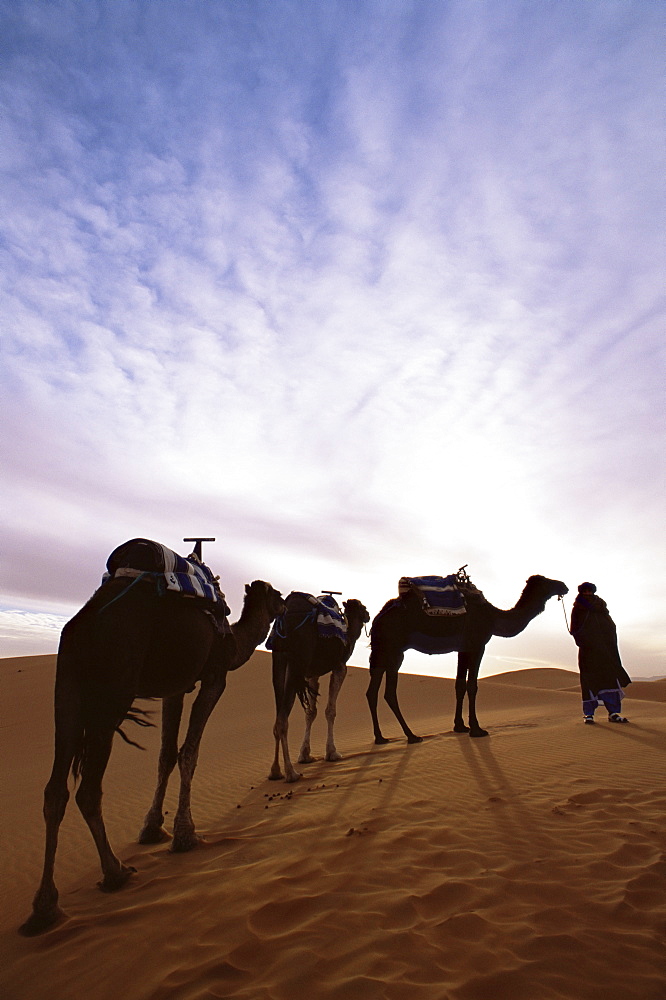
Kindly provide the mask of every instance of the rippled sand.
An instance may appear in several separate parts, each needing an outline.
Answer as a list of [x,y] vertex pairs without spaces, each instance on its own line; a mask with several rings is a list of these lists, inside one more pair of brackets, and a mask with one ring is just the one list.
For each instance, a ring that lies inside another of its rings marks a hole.
[[[43,838],[40,797],[51,765],[53,656],[0,660],[2,695],[0,819],[1,834],[0,992],[9,1000],[218,1000],[601,1000],[663,1000],[666,996],[664,818],[666,802],[666,681],[633,683],[623,707],[632,724],[609,726],[600,709],[598,726],[582,726],[576,673],[560,670],[529,670],[480,679],[479,716],[492,735],[482,741],[452,734],[453,681],[401,675],[399,690],[404,715],[425,742],[408,747],[384,703],[381,723],[392,742],[376,748],[364,695],[368,671],[351,667],[339,701],[337,744],[345,759],[299,766],[304,778],[294,785],[267,781],[273,750],[273,710],[269,655],[259,651],[230,681],[205,733],[193,790],[193,816],[206,844],[188,855],[171,855],[167,846],[141,847],[135,840],[153,793],[159,730],[138,731],[147,753],[116,742],[105,784],[104,806],[109,836],[119,856],[138,872],[119,894],[105,895],[96,888],[99,871],[92,840],[72,801],[63,824],[56,877],[67,919],[39,938],[23,939],[15,930],[27,915],[40,875]],[[303,727],[299,705],[292,712],[292,754],[296,758]],[[325,724],[321,717],[314,728],[313,753],[323,755]],[[173,780],[166,807],[173,815],[177,786]]]

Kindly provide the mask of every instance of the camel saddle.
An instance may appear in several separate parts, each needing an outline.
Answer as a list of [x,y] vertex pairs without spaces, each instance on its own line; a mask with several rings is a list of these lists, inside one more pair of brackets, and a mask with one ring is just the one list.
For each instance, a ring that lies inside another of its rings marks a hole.
[[156,579],[159,586],[187,597],[203,599],[215,605],[217,613],[223,612],[225,618],[230,612],[218,582],[219,578],[193,553],[186,557],[181,556],[160,543],[137,537],[124,543],[112,552],[107,561],[107,571],[103,577],[102,584],[112,578],[125,577],[136,579],[144,575]]
[[444,577],[436,576],[400,577],[398,588],[400,597],[403,598],[413,592],[420,602],[422,609],[427,615],[436,616],[448,616],[464,614],[466,610],[465,596],[459,585],[460,581],[457,573]]
[[291,634],[306,623],[315,623],[319,638],[334,638],[346,643],[347,636],[347,619],[332,595],[322,595],[318,597],[302,592],[291,592],[285,600],[286,611],[276,619],[270,634],[265,644],[267,649],[271,650],[276,639],[285,639],[288,627]]

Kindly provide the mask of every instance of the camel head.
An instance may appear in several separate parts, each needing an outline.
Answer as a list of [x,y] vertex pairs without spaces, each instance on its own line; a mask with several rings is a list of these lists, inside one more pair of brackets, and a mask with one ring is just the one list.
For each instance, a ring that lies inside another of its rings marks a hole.
[[562,597],[568,593],[568,587],[561,581],[553,580],[540,575],[532,575],[528,579],[518,604],[520,605],[522,602],[539,600],[545,602],[554,596]]
[[287,608],[280,592],[273,588],[271,584],[264,581],[256,580],[249,584],[245,584],[245,593],[247,601],[261,601],[264,603],[271,620],[283,613]]
[[350,599],[343,602],[345,616],[349,619],[350,617],[359,619],[364,624],[370,621],[370,616],[365,606],[358,599]]
[[365,606],[358,599],[350,599],[343,602],[344,614],[348,624],[348,631],[346,643],[347,655],[350,656],[354,648],[356,642],[364,627],[370,620],[370,616]]

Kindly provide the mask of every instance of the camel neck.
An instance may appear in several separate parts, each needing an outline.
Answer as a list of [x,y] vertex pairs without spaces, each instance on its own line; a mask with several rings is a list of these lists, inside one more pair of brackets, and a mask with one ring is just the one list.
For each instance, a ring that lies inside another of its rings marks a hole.
[[536,597],[521,599],[514,608],[507,610],[496,609],[493,618],[493,634],[504,637],[510,637],[520,634],[535,617],[542,613],[545,607],[545,600]]
[[249,654],[266,639],[269,631],[271,619],[268,613],[262,609],[252,609],[244,608],[238,621],[231,626],[236,642],[239,655]]
[[348,629],[347,639],[346,643],[347,649],[347,659],[351,656],[362,630],[362,624],[357,628],[351,625]]

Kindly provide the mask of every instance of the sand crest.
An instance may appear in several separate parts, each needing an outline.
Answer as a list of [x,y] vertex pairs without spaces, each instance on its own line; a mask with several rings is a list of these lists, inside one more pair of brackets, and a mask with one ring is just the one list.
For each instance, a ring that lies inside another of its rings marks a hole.
[[[51,766],[53,657],[24,657],[0,661],[2,693],[0,820],[2,830],[0,992],[10,1000],[92,997],[105,1000],[296,1000],[584,1000],[662,1000],[666,995],[664,937],[666,870],[664,855],[666,712],[663,681],[632,684],[624,706],[631,725],[582,724],[575,672],[530,670],[480,679],[479,718],[492,734],[482,741],[452,734],[453,681],[405,675],[400,678],[401,706],[412,728],[427,738],[408,747],[383,702],[379,708],[389,745],[375,748],[364,694],[368,671],[352,667],[339,700],[337,744],[345,759],[298,766],[305,776],[294,785],[266,781],[272,758],[273,707],[268,653],[257,652],[231,679],[205,733],[193,790],[193,815],[206,844],[188,855],[171,855],[167,845],[141,848],[135,839],[152,796],[159,731],[140,731],[145,754],[117,741],[105,783],[105,814],[110,838],[119,856],[138,873],[117,895],[98,892],[98,862],[89,834],[72,801],[63,824],[56,876],[67,920],[39,938],[25,939],[16,934],[39,880],[43,842],[40,796]],[[298,751],[303,717],[297,705],[292,715],[292,751]],[[314,726],[313,752],[322,756],[326,726],[322,717]],[[166,806],[172,816],[177,785],[174,781]]]

